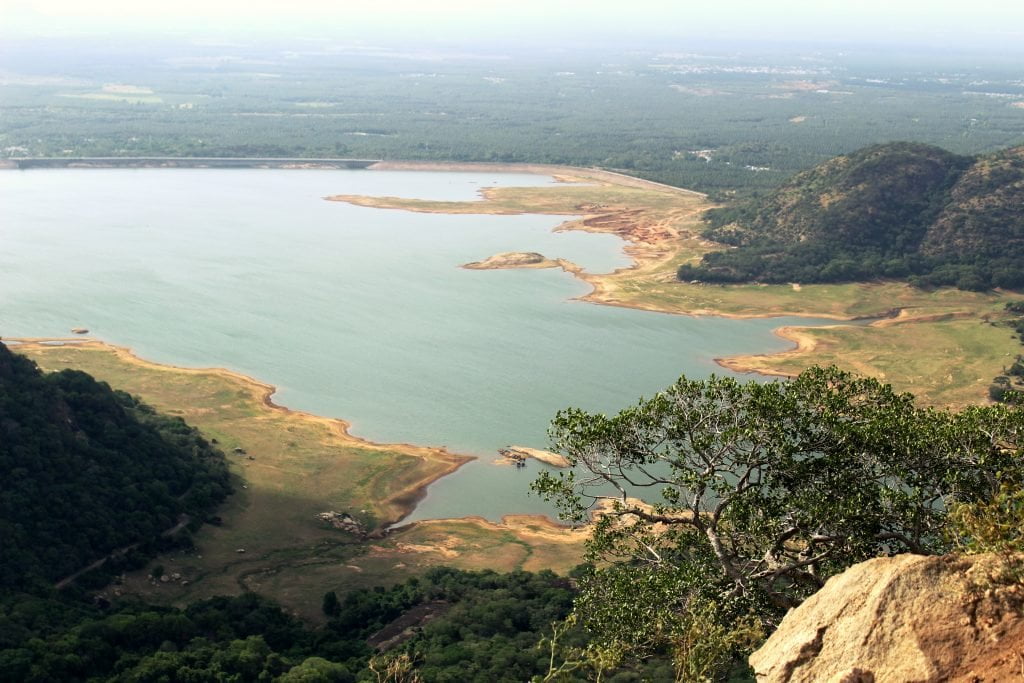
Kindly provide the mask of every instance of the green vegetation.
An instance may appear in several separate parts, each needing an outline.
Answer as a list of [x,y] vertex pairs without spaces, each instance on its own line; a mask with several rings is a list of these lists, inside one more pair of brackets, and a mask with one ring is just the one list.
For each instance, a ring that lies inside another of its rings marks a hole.
[[683,264],[678,271],[678,279],[717,282],[817,283],[862,281],[886,278],[906,279],[918,286],[953,286],[969,290],[1024,287],[1024,219],[1018,210],[1024,197],[1024,148],[1010,149],[990,157],[974,160],[921,144],[889,143],[839,157],[799,174],[767,198],[708,212],[707,238],[739,248],[705,254],[699,264]]
[[[1019,402],[1024,394],[1024,356],[1017,354],[1010,366],[1004,366],[1003,372],[995,377],[989,388],[989,396],[993,401],[1002,402]],[[1001,324],[1012,329],[1017,340],[1024,345],[1024,302],[1011,302],[1006,304],[1005,309],[1008,315],[1008,319],[1001,321]]]
[[[127,682],[142,681],[376,681],[369,667],[374,646],[392,638],[389,656],[407,652],[426,681],[523,681],[547,671],[548,655],[536,646],[552,623],[567,617],[574,593],[568,581],[551,573],[471,573],[439,568],[390,588],[349,592],[325,627],[314,631],[270,601],[253,594],[200,600],[180,610],[128,602],[105,610],[81,602],[21,596],[0,601],[0,671],[3,679],[30,682],[104,680]],[[579,632],[573,634],[574,643],[583,640]]]
[[[1002,406],[974,407],[959,413],[916,408],[912,398],[874,380],[860,379],[833,369],[810,369],[791,382],[741,384],[731,379],[681,380],[669,389],[611,417],[571,409],[560,412],[552,426],[552,440],[579,470],[554,476],[544,472],[533,487],[559,504],[566,519],[582,520],[600,502],[600,515],[588,544],[589,570],[583,578],[574,611],[599,644],[634,654],[672,653],[678,668],[713,665],[721,674],[752,640],[742,636],[762,625],[770,631],[787,610],[819,589],[827,578],[866,558],[903,552],[940,553],[952,549],[948,536],[950,507],[987,505],[1006,485],[1018,489],[1024,481],[1024,410]],[[702,651],[691,648],[693,630],[711,633],[709,614],[722,634],[735,633],[736,639],[718,638],[723,647]]]
[[[681,380],[667,391],[611,418],[571,409],[558,414],[551,431],[557,445],[580,471],[542,476],[535,485],[578,521],[586,518],[591,501],[604,501],[588,544],[588,560],[570,581],[549,571],[467,572],[422,561],[434,551],[446,562],[465,563],[459,553],[468,548],[491,564],[521,545],[527,558],[546,548],[539,538],[556,532],[536,520],[497,532],[484,522],[420,524],[380,542],[353,539],[306,554],[270,553],[243,572],[274,592],[309,568],[314,578],[291,599],[294,613],[255,594],[182,601],[179,607],[157,606],[121,596],[133,586],[131,579],[88,597],[78,591],[50,592],[54,571],[4,551],[5,576],[18,575],[0,597],[0,670],[12,680],[156,680],[375,681],[387,670],[409,681],[574,680],[639,681],[708,680],[746,676],[741,655],[757,645],[786,609],[817,590],[825,579],[857,561],[880,554],[1019,546],[1020,488],[1024,483],[1024,409],[1014,406],[975,407],[958,413],[918,408],[909,395],[837,371],[814,369],[789,382],[740,384],[730,379]],[[132,467],[115,457],[169,439],[206,465],[193,469],[224,482],[223,459],[178,418],[165,418],[77,371],[41,375],[31,362],[4,349],[0,351],[1,422],[17,447],[29,443],[21,429],[32,425],[33,442],[69,431],[59,442],[86,444],[117,462],[117,470],[77,464],[63,468],[67,492],[84,482],[97,494],[123,482]],[[244,380],[221,374],[157,369],[133,362],[143,385],[149,373],[162,372],[165,386],[184,376],[199,386]],[[156,587],[175,583],[181,569],[173,552],[151,566],[149,582]],[[3,481],[3,498],[53,474],[38,468]],[[147,470],[133,475],[161,508],[169,505]],[[195,475],[177,499],[212,505]],[[67,354],[110,354],[109,349],[48,348],[37,355],[51,359]],[[104,500],[95,498],[74,509],[85,520],[99,520]],[[404,583],[393,584],[396,559],[415,563]],[[127,426],[136,412],[168,434]],[[317,612],[325,623],[315,630],[293,614]],[[223,551],[215,537],[196,536],[213,556]],[[240,519],[230,506],[216,511],[226,527]],[[361,589],[348,567],[371,574]],[[38,415],[58,417],[53,427],[36,425]],[[36,448],[35,460],[61,463]],[[23,521],[5,508],[4,523]]]
[[74,369],[44,376],[32,361],[15,354],[0,343],[0,470],[4,473],[0,490],[0,530],[4,542],[0,566],[0,590],[42,590],[118,550],[122,556],[103,569],[142,564],[156,552],[187,541],[186,523],[194,531],[230,492],[227,467],[222,453],[181,420],[157,414],[145,404]]
[[961,154],[977,154],[1017,144],[1024,138],[1024,95],[1017,62],[1007,57],[959,55],[954,59],[871,50],[781,51],[754,45],[682,55],[674,48],[605,45],[591,51],[577,47],[555,53],[530,48],[492,47],[485,56],[437,46],[325,44],[300,48],[258,43],[223,45],[150,40],[113,45],[85,39],[6,40],[0,63],[5,76],[0,88],[0,146],[3,156],[262,156],[552,163],[620,169],[634,175],[726,196],[775,188],[793,174],[839,154],[894,139],[938,144]]
[[[474,573],[419,565],[412,571],[423,576],[389,589],[360,590],[336,571],[319,605],[329,622],[316,632],[272,602],[252,594],[195,601],[180,609],[150,605],[122,597],[130,588],[124,574],[104,590],[115,574],[142,566],[157,550],[167,553],[148,571],[152,586],[184,585],[176,555],[196,556],[189,533],[207,518],[218,531],[239,521],[231,507],[212,512],[228,492],[228,468],[223,455],[180,418],[160,415],[134,398],[74,369],[42,374],[35,363],[0,344],[0,462],[6,475],[0,484],[0,513],[4,542],[0,573],[0,668],[5,681],[285,680],[370,681],[371,637],[402,616],[408,621],[377,641],[384,647],[403,646],[432,680],[524,680],[547,669],[548,657],[534,647],[551,623],[566,617],[573,597],[570,583],[550,572]],[[495,532],[482,523],[477,542],[491,542],[485,552],[499,552],[503,543],[531,554],[532,546],[506,529]],[[112,558],[62,593],[53,589],[54,583],[109,553]],[[345,555],[325,546],[312,548],[321,565],[339,566]],[[164,373],[163,385],[173,385],[172,375],[203,378],[203,373],[155,371]],[[396,534],[397,543],[428,540],[430,526],[421,535]],[[380,570],[367,580],[379,586],[395,574]],[[542,537],[544,523],[522,523],[527,533]],[[349,538],[349,558],[368,550]],[[221,374],[219,381],[240,384],[242,379]],[[222,404],[236,422],[246,417]],[[288,548],[281,545],[274,560],[285,559]],[[204,411],[200,393],[191,409]],[[147,370],[136,368],[144,385]],[[231,396],[218,390],[218,401]],[[209,537],[197,538],[208,549]]]

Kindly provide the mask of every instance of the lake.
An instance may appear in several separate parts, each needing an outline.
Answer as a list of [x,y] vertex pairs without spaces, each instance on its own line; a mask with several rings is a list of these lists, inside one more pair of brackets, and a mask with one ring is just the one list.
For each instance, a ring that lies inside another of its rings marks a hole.
[[0,336],[67,336],[71,327],[86,327],[94,337],[132,348],[143,358],[174,365],[229,368],[279,387],[274,402],[296,409],[349,420],[353,434],[376,441],[437,445],[481,458],[433,485],[410,519],[549,511],[526,491],[540,464],[520,469],[492,465],[496,450],[511,443],[545,448],[547,424],[558,409],[570,406],[611,413],[687,375],[725,374],[713,357],[790,348],[771,331],[796,319],[738,320],[676,316],[577,302],[589,287],[560,270],[469,271],[457,266],[505,251],[533,251],[574,261],[593,273],[628,265],[619,237],[575,232],[551,232],[566,216],[437,215],[368,208],[322,200],[332,194],[367,194],[447,200],[472,200],[483,186],[550,185],[551,178],[522,174],[325,170],[107,169],[0,171]]

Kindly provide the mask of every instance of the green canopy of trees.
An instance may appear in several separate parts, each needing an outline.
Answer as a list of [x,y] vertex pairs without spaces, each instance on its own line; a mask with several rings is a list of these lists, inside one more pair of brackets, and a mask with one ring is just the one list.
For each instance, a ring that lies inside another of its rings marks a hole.
[[890,142],[840,156],[797,175],[769,195],[708,212],[707,237],[737,248],[706,254],[698,265],[683,265],[678,272],[679,279],[713,282],[815,283],[904,278],[920,286],[955,286],[965,290],[1024,287],[1024,216],[1019,209],[1024,198],[1024,147],[1011,148],[986,157],[962,157],[930,145]]
[[174,541],[162,534],[189,520],[200,522],[230,491],[227,466],[221,453],[180,419],[160,415],[136,399],[76,370],[43,375],[33,362],[0,345],[0,494],[0,591],[42,589],[117,550],[134,546],[135,553],[150,554],[158,547]]
[[[1005,406],[975,407],[959,412],[917,408],[909,394],[895,394],[889,386],[831,369],[814,368],[790,382],[740,383],[733,379],[682,380],[657,395],[610,417],[574,409],[561,411],[552,426],[553,443],[575,466],[569,473],[543,473],[533,487],[558,503],[567,519],[584,520],[599,502],[604,507],[588,545],[590,565],[574,608],[583,625],[602,643],[634,652],[681,651],[693,645],[695,623],[704,634],[720,628],[722,640],[732,632],[772,628],[786,611],[820,588],[828,577],[870,557],[904,552],[933,553],[948,551],[956,542],[948,520],[949,507],[991,500],[1005,485],[1020,489],[1024,476],[1024,410]],[[715,654],[726,665],[732,645]]]

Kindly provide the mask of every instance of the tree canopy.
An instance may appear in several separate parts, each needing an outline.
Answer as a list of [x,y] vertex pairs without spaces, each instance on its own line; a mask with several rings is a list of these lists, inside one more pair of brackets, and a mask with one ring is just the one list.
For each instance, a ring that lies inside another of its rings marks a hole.
[[1018,288],[1024,284],[1021,259],[1024,254],[1024,219],[1018,211],[1024,191],[1024,147],[1011,148],[987,157],[962,157],[929,145],[896,142],[873,146],[832,159],[797,175],[769,195],[708,212],[706,237],[737,248],[706,254],[699,264],[680,266],[679,279],[712,282],[832,282],[903,278],[922,286],[956,286],[963,289]]
[[561,410],[551,426],[553,445],[567,456],[575,469],[556,475],[542,473],[533,488],[558,503],[565,518],[580,521],[593,514],[597,518],[588,548],[591,565],[576,603],[576,613],[599,640],[641,651],[680,647],[697,617],[731,629],[759,624],[770,629],[787,609],[819,589],[827,578],[869,557],[903,552],[932,553],[948,550],[947,512],[951,504],[989,500],[1008,481],[1019,487],[1024,473],[1024,411],[1004,406],[974,407],[958,413],[916,407],[910,394],[897,394],[887,385],[836,370],[813,368],[791,381],[741,383],[732,378],[682,379],[664,391],[611,417],[575,409]]
[[3,550],[0,560],[0,590],[31,590],[44,587],[89,565],[112,551],[137,544],[156,545],[172,541],[161,534],[188,520],[199,522],[230,493],[227,465],[220,451],[180,419],[161,415],[136,399],[76,370],[42,374],[33,362],[0,345],[0,509],[0,534]]

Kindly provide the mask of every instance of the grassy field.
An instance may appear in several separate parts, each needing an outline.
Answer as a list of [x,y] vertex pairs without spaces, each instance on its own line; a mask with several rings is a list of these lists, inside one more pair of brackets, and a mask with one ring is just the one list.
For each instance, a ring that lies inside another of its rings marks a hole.
[[719,315],[741,317],[801,316],[854,321],[858,324],[787,332],[786,337],[804,342],[789,353],[721,359],[722,365],[740,371],[790,376],[814,364],[830,364],[887,380],[900,390],[913,392],[924,404],[961,405],[986,401],[988,384],[1022,349],[1005,327],[988,324],[1001,318],[1006,301],[1022,299],[1020,294],[992,292],[980,293],[951,289],[923,290],[896,282],[820,285],[715,285],[679,282],[675,275],[680,264],[697,261],[706,252],[722,248],[701,238],[703,211],[714,206],[704,196],[642,182],[626,181],[610,174],[564,169],[557,175],[567,183],[555,187],[485,189],[479,202],[435,202],[388,197],[338,196],[329,199],[373,207],[444,213],[541,213],[582,216],[559,227],[617,234],[627,241],[626,252],[633,258],[634,266],[607,274],[577,273],[595,289],[583,298],[594,303],[689,315]]
[[722,361],[727,366],[741,370],[788,376],[797,374],[813,363],[834,364],[861,374],[879,378],[899,388],[912,391],[921,401],[933,405],[961,407],[986,401],[988,389],[994,376],[1013,363],[1014,357],[1023,350],[1020,343],[1012,338],[1006,328],[996,327],[978,316],[921,322],[900,322],[867,326],[841,326],[818,328],[785,328],[781,333],[799,343],[800,350],[782,354],[736,357]]
[[150,582],[146,570],[128,577],[123,589],[159,602],[180,603],[214,595],[253,590],[271,595],[305,618],[317,620],[322,593],[392,583],[439,563],[468,568],[537,569],[544,567],[566,570],[580,561],[582,536],[533,518],[517,518],[499,526],[478,520],[440,521],[409,526],[376,540],[363,541],[316,518],[321,511],[349,512],[370,530],[400,519],[425,484],[457,467],[464,458],[441,450],[372,444],[347,435],[344,422],[286,410],[266,402],[272,388],[250,379],[220,370],[189,370],[147,363],[121,349],[94,342],[63,345],[20,344],[13,347],[47,370],[82,369],[114,387],[135,394],[159,410],[182,417],[220,445],[229,458],[237,489],[220,512],[221,526],[205,525],[196,536],[196,551],[160,557],[167,574],[181,574],[179,582]]

